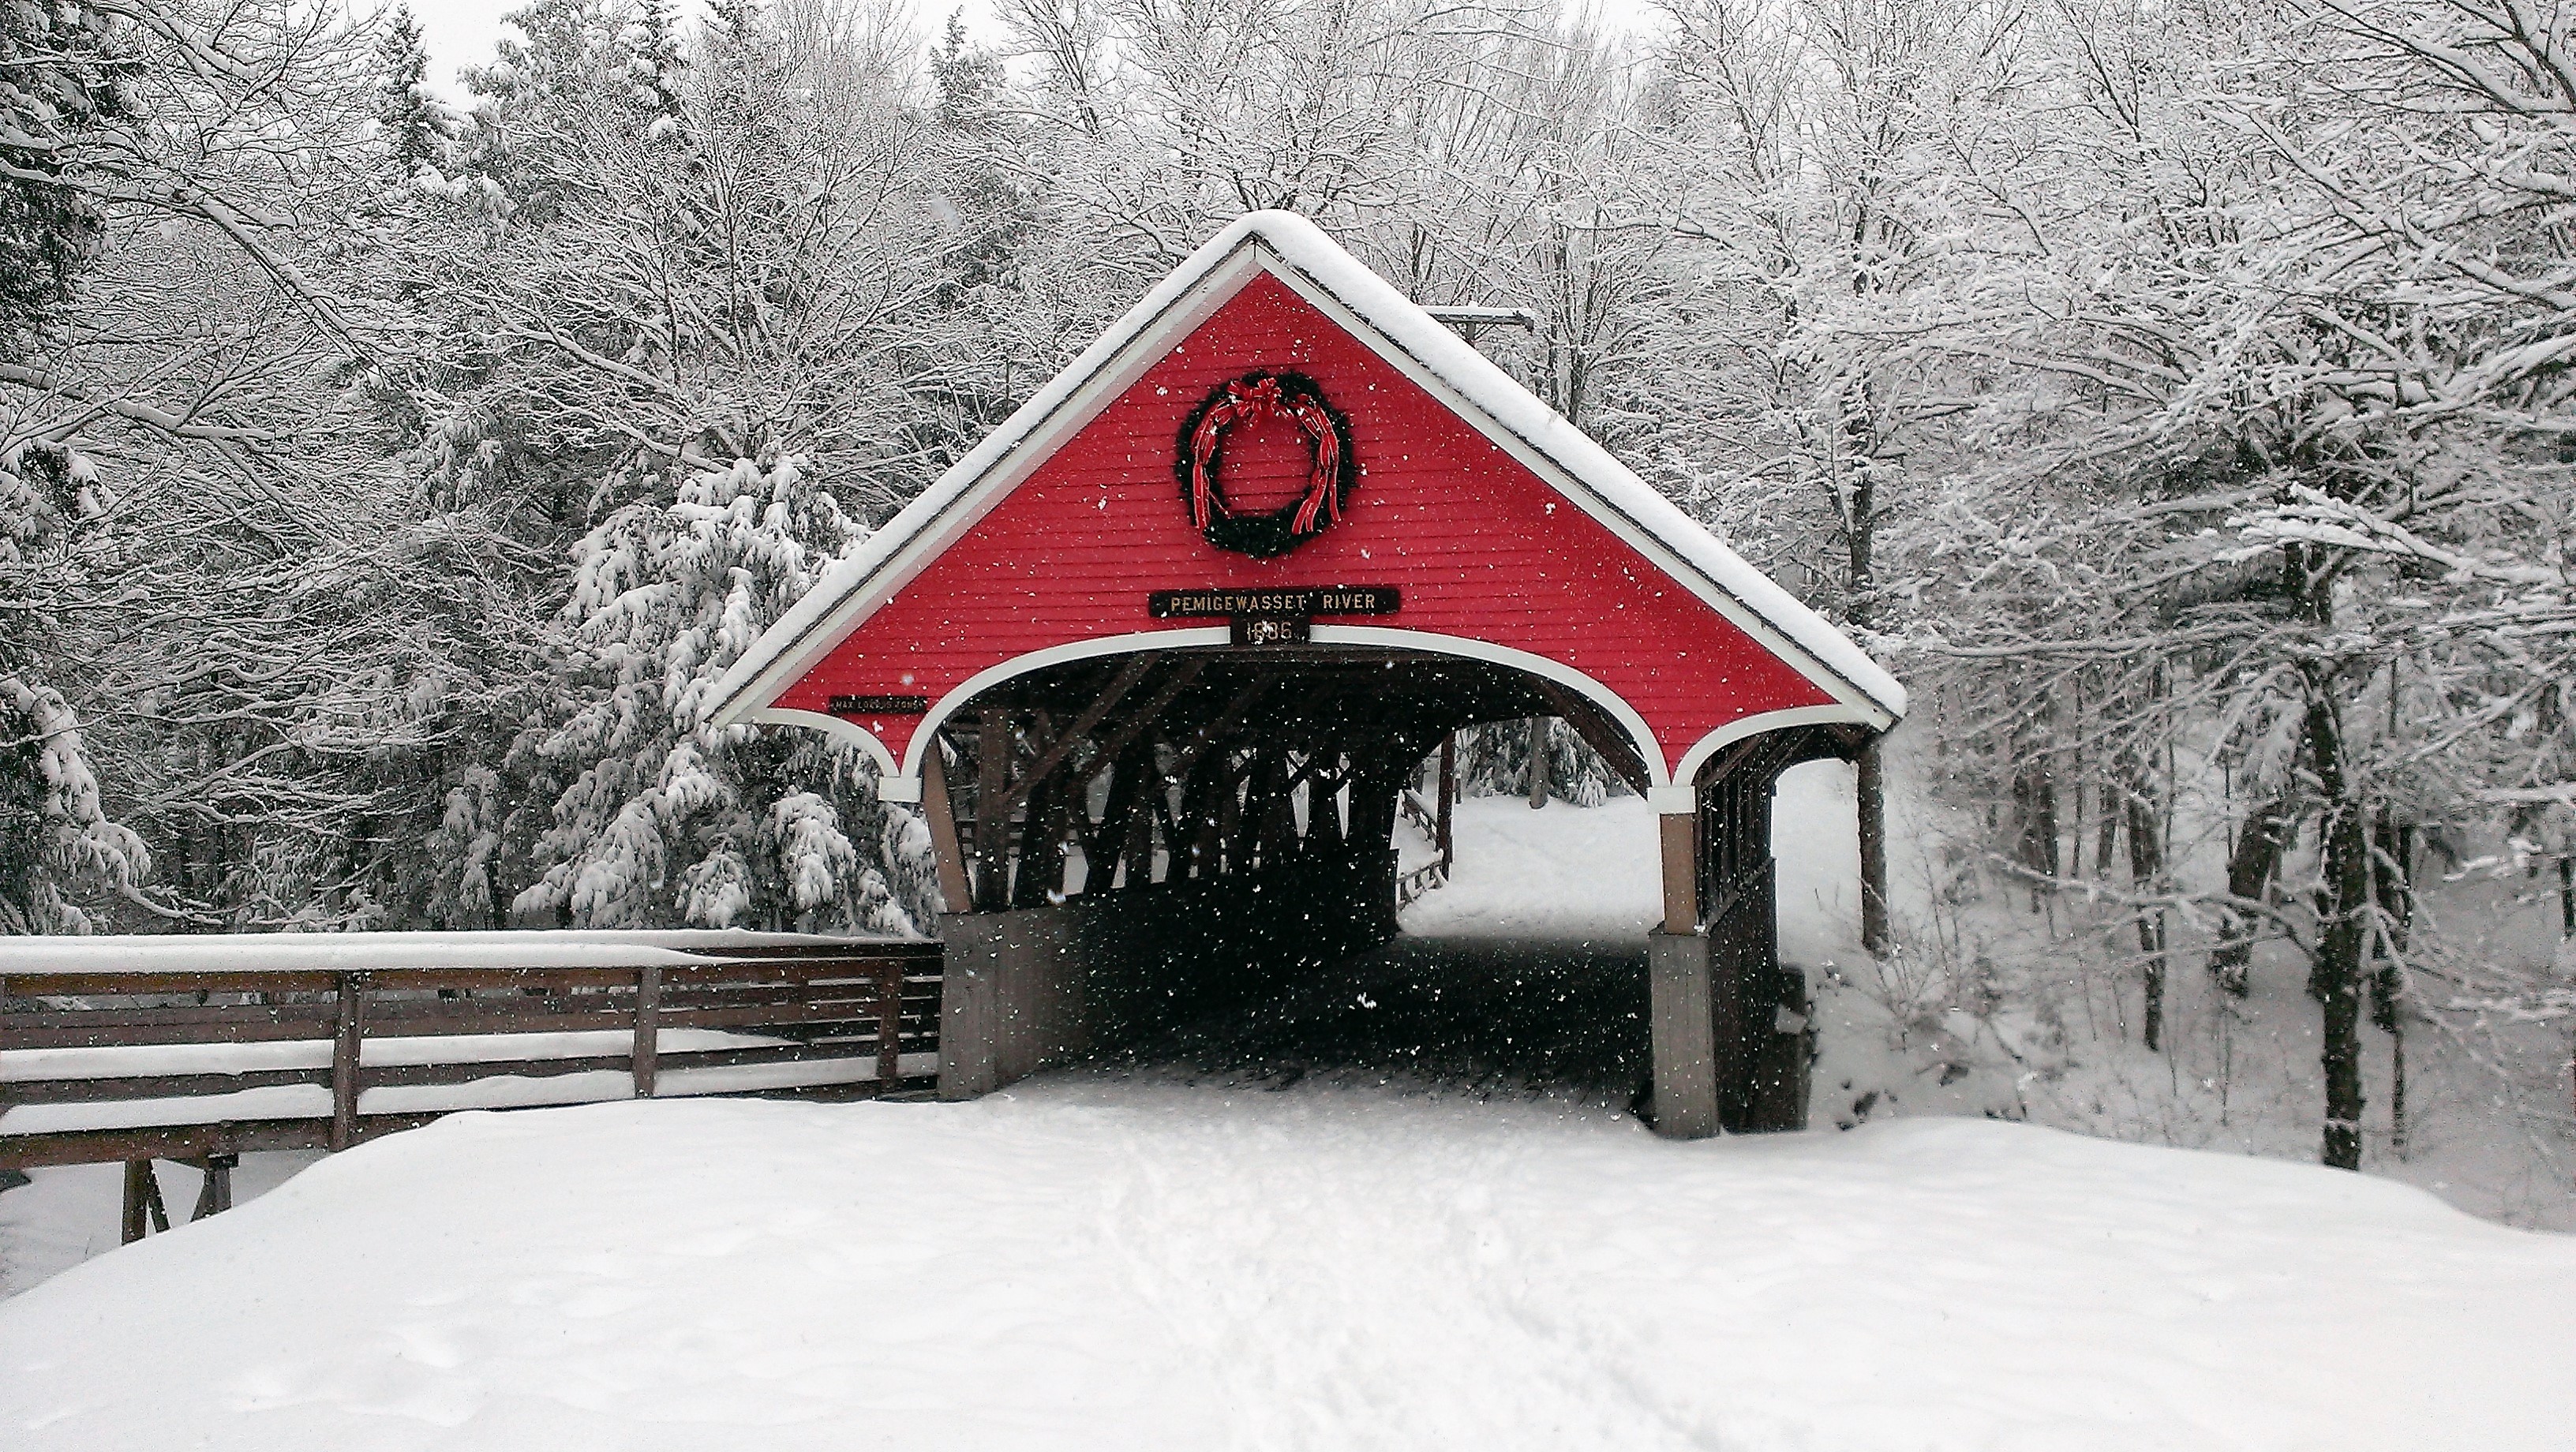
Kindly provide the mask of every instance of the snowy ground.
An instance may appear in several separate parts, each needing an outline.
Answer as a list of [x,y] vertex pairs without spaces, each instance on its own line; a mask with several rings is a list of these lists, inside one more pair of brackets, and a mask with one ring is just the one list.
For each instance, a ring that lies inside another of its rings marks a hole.
[[20,1452],[170,1445],[252,1449],[1151,1448],[2082,1449],[2562,1449],[2576,1419],[2576,1243],[2477,1223],[2404,1186],[2263,1160],[2126,1146],[2020,1125],[1929,1118],[1824,1135],[1665,1144],[1624,1116],[1542,1098],[1494,1100],[1309,1081],[1275,1093],[1066,1073],[974,1105],[674,1103],[463,1115],[329,1159],[240,1210],[100,1259],[0,1305],[0,1440]]
[[[1827,764],[1791,774],[1780,800],[1784,949],[1822,979],[1818,1123],[1863,1121],[1853,1132],[1666,1145],[1624,1112],[1644,1069],[1642,931],[1654,913],[1651,821],[1633,798],[1592,810],[1491,798],[1462,804],[1457,878],[1406,912],[1407,938],[1240,1020],[1176,1033],[1162,1066],[1049,1075],[974,1106],[665,1103],[464,1115],[330,1159],[252,1157],[236,1212],[115,1253],[115,1169],[53,1169],[1,1201],[0,1447],[157,1446],[174,1427],[214,1448],[1188,1447],[2253,1448],[2566,1448],[2576,1388],[2559,1363],[2576,1332],[2576,1241],[2481,1224],[2404,1185],[2288,1163],[2313,1153],[2313,1013],[2290,986],[2227,1012],[2232,1087],[2201,1079],[2209,1044],[2151,1057],[2125,1038],[2115,993],[2044,1045],[2029,1024],[1918,1009],[1927,986],[1852,951],[1847,771]],[[2373,1162],[2491,1215],[2508,1204],[2458,1170],[2503,1164],[2468,1076],[2425,1054],[2414,1157]],[[2208,1007],[2182,982],[2176,1022],[2197,1035]],[[2113,1138],[2250,1150],[2269,1159],[2117,1144]],[[184,1211],[196,1177],[171,1167],[164,1194]]]

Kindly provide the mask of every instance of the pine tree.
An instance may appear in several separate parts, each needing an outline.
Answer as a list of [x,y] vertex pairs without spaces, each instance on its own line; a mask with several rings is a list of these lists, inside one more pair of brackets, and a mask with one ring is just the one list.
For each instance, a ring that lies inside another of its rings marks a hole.
[[66,148],[98,125],[131,112],[122,79],[132,71],[113,38],[114,22],[108,11],[86,3],[0,5],[0,358],[8,357],[11,331],[49,316],[67,299],[78,268],[101,244],[104,219],[97,202],[81,188],[66,184],[77,163]]
[[46,675],[60,648],[56,622],[26,602],[51,598],[61,573],[73,569],[72,535],[105,505],[86,460],[69,450],[20,441],[0,450],[0,584],[10,603],[0,606],[0,934],[89,931],[91,919],[78,900],[101,889],[131,891],[149,871],[150,855],[136,834],[109,819],[74,710]]
[[461,127],[457,116],[437,97],[427,84],[428,59],[420,26],[408,5],[398,5],[384,22],[377,43],[377,59],[382,72],[380,101],[376,112],[395,171],[406,177],[416,176],[425,168],[442,176],[451,168]]

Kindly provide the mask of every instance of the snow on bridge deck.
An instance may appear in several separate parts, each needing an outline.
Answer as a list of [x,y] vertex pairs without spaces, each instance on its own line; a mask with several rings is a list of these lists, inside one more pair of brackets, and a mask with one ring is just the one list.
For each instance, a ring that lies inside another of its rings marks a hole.
[[627,967],[698,963],[709,957],[827,951],[873,940],[815,935],[724,930],[524,930],[436,932],[191,934],[0,937],[0,980],[32,975],[157,972],[207,974],[261,970],[422,970],[468,968]]

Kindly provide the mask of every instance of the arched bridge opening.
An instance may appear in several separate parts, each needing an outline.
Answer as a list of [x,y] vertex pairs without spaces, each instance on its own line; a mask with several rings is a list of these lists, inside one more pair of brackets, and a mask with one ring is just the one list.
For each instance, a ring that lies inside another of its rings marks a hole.
[[1206,1055],[1295,1068],[1409,1064],[1624,1092],[1655,1080],[1657,1019],[1706,1018],[1705,1032],[1662,1026],[1663,1047],[1706,1039],[1690,1065],[1667,1065],[1665,1092],[1712,1100],[1720,1123],[1738,1129],[1802,1123],[1807,1043],[1803,978],[1778,962],[1769,846],[1771,785],[1790,764],[1843,750],[1829,728],[1799,727],[1751,735],[1702,762],[1707,782],[1672,846],[1684,861],[1682,956],[1706,956],[1660,975],[1646,944],[1497,944],[1380,954],[1397,935],[1399,801],[1443,741],[1467,725],[1535,717],[1563,719],[1641,796],[1659,787],[1615,695],[1500,661],[1418,648],[1308,643],[1149,649],[1032,666],[940,707],[917,748],[950,914],[943,1089],[960,1097],[986,1092],[1051,1064],[1098,1056]]

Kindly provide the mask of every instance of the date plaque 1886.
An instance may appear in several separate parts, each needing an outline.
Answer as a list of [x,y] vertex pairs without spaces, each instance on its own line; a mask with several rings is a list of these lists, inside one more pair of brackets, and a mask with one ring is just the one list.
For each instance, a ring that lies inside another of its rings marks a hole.
[[1293,644],[1311,640],[1311,623],[1316,616],[1381,615],[1396,613],[1400,604],[1399,591],[1392,586],[1340,586],[1313,588],[1255,589],[1218,588],[1154,591],[1148,597],[1149,614],[1156,619],[1227,619],[1232,644],[1242,646]]

